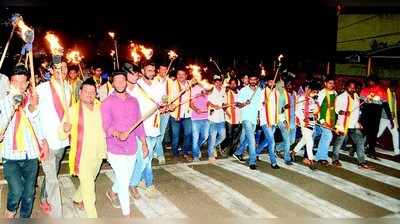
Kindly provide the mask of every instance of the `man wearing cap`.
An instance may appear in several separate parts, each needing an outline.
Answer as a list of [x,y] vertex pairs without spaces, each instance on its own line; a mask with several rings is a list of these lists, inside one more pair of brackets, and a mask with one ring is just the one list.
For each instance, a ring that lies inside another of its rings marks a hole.
[[48,157],[42,163],[42,167],[45,174],[45,177],[42,184],[40,199],[41,201],[40,206],[43,212],[50,215],[54,218],[63,218],[60,188],[58,180],[58,172],[61,161],[64,155],[65,149],[69,144],[69,139],[61,139],[59,135],[59,131],[62,126],[61,122],[64,116],[68,111],[67,109],[71,102],[71,91],[65,77],[68,73],[67,64],[63,61],[59,69],[55,64],[50,70],[52,74],[52,79],[37,86],[37,92],[40,99],[38,107],[39,109],[40,126],[44,136],[48,143],[50,148]]
[[[131,132],[128,131],[141,119],[141,113],[138,100],[127,93],[126,89],[127,85],[127,80],[126,73],[121,71],[113,72],[112,80],[114,91],[104,101],[101,107],[103,126],[104,131],[106,135],[107,149],[107,159],[111,165],[115,175],[115,180],[112,192],[109,190],[105,193],[114,207],[121,207],[123,217],[130,217],[130,208],[129,185],[130,179],[136,163],[136,154],[138,147],[138,138],[141,142],[143,153],[146,157],[148,153],[145,130],[142,123],[137,128]],[[118,205],[118,198],[120,206]]]
[[[225,124],[225,115],[224,111],[226,107],[225,102],[226,102],[225,95],[225,88],[223,88],[223,84],[221,76],[215,74],[213,78],[214,82],[214,87],[212,91],[208,98],[208,105],[210,109],[209,112],[209,118],[210,125],[208,141],[208,158],[210,162],[214,162],[216,158],[215,154],[215,147],[220,147],[220,145],[226,137]],[[224,153],[220,152],[221,156]]]
[[70,174],[79,177],[80,184],[73,197],[73,202],[81,210],[85,209],[88,218],[97,218],[97,213],[95,205],[96,198],[95,191],[95,180],[99,172],[102,162],[106,157],[106,143],[105,136],[102,125],[102,121],[100,107],[101,103],[96,98],[96,86],[93,78],[88,78],[80,85],[79,94],[79,101],[73,104],[69,109],[69,117],[64,116],[62,129],[60,130],[65,139],[70,136],[71,142],[71,147],[69,155],[69,164]]
[[39,127],[38,104],[38,97],[36,93],[27,94],[26,91],[28,84],[29,75],[24,65],[17,65],[10,77],[11,84],[10,91],[7,95],[0,99],[0,136],[4,136],[4,139],[0,138],[0,148],[3,159],[3,170],[4,176],[7,181],[8,191],[5,218],[15,218],[19,206],[20,209],[19,214],[20,218],[28,218],[31,216],[35,195],[35,187],[38,168],[38,158],[46,159],[48,151],[47,142],[43,137]]

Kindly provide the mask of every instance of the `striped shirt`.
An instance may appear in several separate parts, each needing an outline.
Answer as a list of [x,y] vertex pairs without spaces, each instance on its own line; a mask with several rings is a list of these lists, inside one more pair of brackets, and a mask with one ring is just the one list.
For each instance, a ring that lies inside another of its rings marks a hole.
[[[38,148],[36,136],[40,139],[42,139],[42,135],[39,126],[39,121],[38,110],[32,113],[28,109],[28,103],[24,109],[24,112],[32,125],[33,129],[37,136],[32,135],[29,131],[24,131],[24,140],[26,148],[22,151],[17,151],[13,149],[13,142],[15,123],[15,115],[9,124],[9,126],[4,135],[4,139],[0,146],[1,152],[1,156],[6,159],[11,160],[17,160],[34,159],[38,158]],[[12,115],[13,111],[13,100],[11,95],[8,95],[0,100],[0,127],[3,131],[6,127],[8,121]]]

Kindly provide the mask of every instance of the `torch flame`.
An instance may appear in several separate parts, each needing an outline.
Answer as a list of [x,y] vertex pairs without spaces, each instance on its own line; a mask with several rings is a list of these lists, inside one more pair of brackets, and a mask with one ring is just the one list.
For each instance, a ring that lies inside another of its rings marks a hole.
[[79,64],[83,58],[84,57],[80,55],[80,52],[75,50],[76,51],[72,51],[68,53],[66,57],[67,57],[68,63],[77,64]]
[[22,19],[23,18],[21,18],[17,20],[17,25],[20,30],[21,34],[21,38],[26,42],[31,42],[27,39],[29,38],[28,35],[34,31],[26,25]]
[[136,63],[140,62],[141,57],[136,50],[137,49],[132,49],[131,51],[131,55],[134,62]]
[[197,65],[189,65],[189,67],[191,70],[193,77],[194,80],[201,85],[204,89],[209,90],[211,90],[213,86],[206,80],[204,79],[203,81],[201,73],[201,67]]
[[153,50],[151,48],[147,48],[142,45],[139,45],[141,53],[142,53],[147,60],[148,60],[152,57],[153,53]]
[[50,46],[51,53],[54,55],[62,55],[63,53],[63,47],[60,45],[58,37],[51,33],[47,33],[45,37],[45,39],[49,42]]
[[115,37],[115,33],[113,32],[108,32],[108,34],[113,40]]
[[113,50],[111,50],[110,55],[112,57],[114,57],[115,53],[115,51]]
[[178,56],[175,51],[171,50],[168,52],[169,59],[171,60],[175,60]]

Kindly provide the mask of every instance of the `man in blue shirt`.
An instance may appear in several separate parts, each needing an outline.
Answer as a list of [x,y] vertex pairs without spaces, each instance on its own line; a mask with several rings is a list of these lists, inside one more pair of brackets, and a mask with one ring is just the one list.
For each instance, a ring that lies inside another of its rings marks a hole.
[[255,140],[255,136],[254,134],[257,123],[257,117],[259,112],[261,108],[261,100],[262,90],[258,87],[259,81],[260,80],[256,74],[249,75],[249,85],[242,88],[239,92],[238,97],[238,101],[237,105],[240,109],[240,114],[242,122],[242,132],[240,138],[240,144],[238,148],[232,156],[240,161],[243,161],[242,155],[247,145],[249,148],[249,154],[250,156],[249,161],[249,165],[250,169],[255,170],[256,168],[256,159]]

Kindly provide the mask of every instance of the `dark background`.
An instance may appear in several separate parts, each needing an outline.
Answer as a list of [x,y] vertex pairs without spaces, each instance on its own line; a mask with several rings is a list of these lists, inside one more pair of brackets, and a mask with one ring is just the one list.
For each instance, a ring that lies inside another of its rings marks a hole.
[[[103,61],[110,64],[109,53],[112,48],[112,42],[107,36],[108,30],[117,32],[121,52],[120,57],[122,61],[128,59],[127,44],[131,40],[143,43],[155,49],[155,59],[165,57],[167,50],[172,48],[177,50],[180,55],[188,61],[206,62],[211,55],[225,68],[236,60],[236,64],[246,64],[254,66],[262,62],[268,67],[272,67],[272,62],[279,53],[284,53],[287,60],[294,64],[300,63],[317,64],[334,60],[336,50],[337,4],[343,5],[343,13],[394,13],[399,12],[400,1],[383,0],[379,1],[350,1],[314,0],[290,1],[286,0],[261,2],[257,1],[220,2],[216,1],[134,1],[126,3],[116,0],[103,3],[76,1],[21,1],[3,2],[0,12],[2,24],[0,28],[0,46],[4,45],[12,28],[6,23],[13,13],[21,13],[26,23],[35,28],[35,52],[49,52],[42,36],[49,30],[56,32],[66,50],[77,45],[86,57],[86,62]],[[14,37],[8,62],[10,63],[12,54],[18,53],[22,43],[19,39]]]

